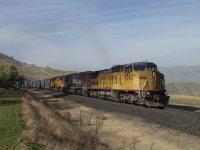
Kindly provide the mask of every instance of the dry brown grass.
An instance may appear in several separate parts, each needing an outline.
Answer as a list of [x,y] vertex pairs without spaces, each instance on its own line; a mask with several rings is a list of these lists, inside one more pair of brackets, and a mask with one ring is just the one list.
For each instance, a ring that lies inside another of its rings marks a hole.
[[196,100],[200,101],[200,96],[195,96],[181,95],[171,95],[171,98],[178,99],[185,99]]
[[200,97],[198,96],[193,96],[179,95],[170,95],[170,103],[184,105],[193,106],[200,107]]
[[[44,105],[42,102],[34,100],[30,95],[26,95],[22,100],[23,114],[26,126],[26,128],[24,132],[23,131],[23,135],[32,140],[37,141],[41,144],[45,146],[46,149],[66,150],[81,149],[86,149],[90,150],[99,149],[105,149],[106,147],[98,141],[98,133],[96,136],[83,130],[82,129],[82,128],[72,121],[70,113],[66,113],[64,117],[54,110]],[[99,130],[99,127],[98,129],[95,130]]]

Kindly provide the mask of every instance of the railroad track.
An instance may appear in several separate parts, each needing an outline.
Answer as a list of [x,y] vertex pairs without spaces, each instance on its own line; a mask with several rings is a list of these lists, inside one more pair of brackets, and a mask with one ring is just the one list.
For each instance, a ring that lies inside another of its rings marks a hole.
[[[75,95],[70,95],[57,92],[55,92],[54,94],[53,92],[53,97],[61,97],[66,100],[71,101],[78,103],[80,103],[86,106],[102,111],[115,113],[119,115],[119,116],[122,115],[130,119],[133,117],[138,117],[147,122],[157,124],[163,127],[174,129],[180,132],[181,132],[193,135],[200,137],[200,109],[198,108],[184,106],[170,105],[164,109],[147,108],[135,105],[130,104],[122,103],[106,100]],[[45,92],[48,93],[48,91]]]

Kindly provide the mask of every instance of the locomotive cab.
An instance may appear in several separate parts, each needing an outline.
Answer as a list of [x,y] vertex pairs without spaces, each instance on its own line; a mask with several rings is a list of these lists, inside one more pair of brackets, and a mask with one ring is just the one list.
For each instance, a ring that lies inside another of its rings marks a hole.
[[[157,90],[161,90],[165,89],[165,84],[164,75],[158,71],[157,66],[156,64],[147,62],[142,62],[140,63],[135,63],[131,66],[132,68],[132,72],[138,74],[139,82],[139,87],[137,88],[144,90],[152,90],[150,91]],[[130,67],[129,65],[128,69]]]

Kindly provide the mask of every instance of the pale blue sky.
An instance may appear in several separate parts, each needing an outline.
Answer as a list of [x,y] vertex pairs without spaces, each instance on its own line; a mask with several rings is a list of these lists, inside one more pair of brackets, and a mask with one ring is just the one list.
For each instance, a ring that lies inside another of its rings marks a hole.
[[149,60],[156,63],[161,67],[200,65],[200,0],[122,0],[41,0],[15,0],[0,0],[0,51],[24,62],[41,66],[48,66],[59,69],[80,71],[89,70],[96,70],[110,67],[115,64],[124,64],[132,62]]

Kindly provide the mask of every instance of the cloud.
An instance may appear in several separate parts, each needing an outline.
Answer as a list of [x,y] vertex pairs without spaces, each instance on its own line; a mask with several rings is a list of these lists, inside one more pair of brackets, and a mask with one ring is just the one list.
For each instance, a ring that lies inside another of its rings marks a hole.
[[[67,1],[61,0],[57,1],[53,0],[49,1],[23,1],[11,3],[5,0],[0,6],[0,49],[7,54],[12,55],[17,58],[27,62],[43,66],[49,66],[61,69],[82,71],[87,70],[94,70],[108,68],[115,64],[123,64],[137,61],[152,60],[160,64],[167,65],[167,60],[169,65],[177,64],[177,59],[181,56],[177,54],[184,51],[196,51],[194,57],[197,58],[197,54],[196,50],[200,48],[199,40],[200,28],[199,11],[200,3],[196,1],[169,1],[163,2],[157,1],[151,2],[147,1],[143,2],[129,1],[123,2],[109,1]],[[175,54],[171,62],[164,56],[170,56]],[[183,58],[189,53],[181,53]],[[200,63],[198,60],[190,64]]]
[[0,27],[0,40],[1,44],[10,45],[8,44],[19,45],[23,45],[24,47],[31,46],[32,46],[38,43],[39,41],[35,37],[27,35],[28,34],[24,34],[20,32],[18,32],[9,28],[4,27]]

